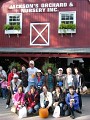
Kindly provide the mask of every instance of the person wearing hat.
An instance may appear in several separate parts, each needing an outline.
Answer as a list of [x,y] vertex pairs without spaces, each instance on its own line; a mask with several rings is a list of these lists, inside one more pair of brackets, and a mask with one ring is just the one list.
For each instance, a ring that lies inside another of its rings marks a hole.
[[31,85],[37,86],[35,85],[37,85],[36,74],[37,70],[39,69],[34,66],[34,61],[32,60],[30,60],[29,64],[29,68],[27,69],[28,75],[28,84],[27,91],[29,91]]
[[[20,80],[18,75],[16,74],[14,74],[13,79],[12,79],[10,84],[11,94],[12,101],[14,104],[14,95],[17,93],[18,89],[18,88],[20,85],[23,86],[22,81],[23,80]],[[8,105],[8,107],[9,107],[9,106]]]
[[57,85],[59,85],[63,90],[64,88],[65,76],[65,74],[63,74],[63,69],[61,68],[58,69],[58,74],[56,74],[56,79]]
[[18,88],[18,86],[22,85],[23,87],[22,80],[20,80],[18,75],[16,74],[14,74],[13,79],[12,79],[10,87],[11,87],[11,93],[13,98],[13,95],[17,92]]
[[42,73],[41,70],[38,69],[36,73],[37,83],[37,88],[39,93],[41,93],[42,89],[43,84],[44,86],[45,81],[45,77]]

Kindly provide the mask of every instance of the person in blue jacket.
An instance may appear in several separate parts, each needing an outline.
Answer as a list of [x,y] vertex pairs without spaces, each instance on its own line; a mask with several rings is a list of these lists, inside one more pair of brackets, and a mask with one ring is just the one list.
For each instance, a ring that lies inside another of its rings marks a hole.
[[42,87],[45,83],[45,77],[42,73],[42,71],[38,69],[36,73],[36,77],[37,85],[38,92],[41,93],[42,91]]
[[69,92],[66,96],[66,104],[67,104],[71,115],[70,116],[73,120],[75,117],[74,111],[79,112],[77,113],[81,113],[79,106],[79,101],[78,94],[74,91],[74,87],[72,86],[69,87]]

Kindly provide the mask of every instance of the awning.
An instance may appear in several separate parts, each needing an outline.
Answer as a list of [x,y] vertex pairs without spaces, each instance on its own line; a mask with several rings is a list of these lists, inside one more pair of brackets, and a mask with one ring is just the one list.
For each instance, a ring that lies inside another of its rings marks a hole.
[[66,54],[74,53],[78,53],[76,54],[80,53],[85,54],[85,53],[90,54],[90,48],[37,48],[33,47],[35,48],[0,48],[0,53],[56,53],[54,54],[61,53],[68,53]]

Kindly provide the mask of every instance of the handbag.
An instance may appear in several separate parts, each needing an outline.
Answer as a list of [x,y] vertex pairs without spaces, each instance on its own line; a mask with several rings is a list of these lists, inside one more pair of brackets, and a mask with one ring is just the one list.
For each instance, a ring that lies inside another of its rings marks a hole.
[[25,106],[23,107],[19,110],[19,118],[22,118],[27,117],[27,110]]
[[60,117],[60,107],[58,106],[56,106],[53,113],[53,117],[57,118]]
[[86,87],[88,86],[85,86],[82,88],[83,92],[83,93],[87,93],[88,88]]
[[14,104],[11,108],[11,112],[16,113],[16,106]]

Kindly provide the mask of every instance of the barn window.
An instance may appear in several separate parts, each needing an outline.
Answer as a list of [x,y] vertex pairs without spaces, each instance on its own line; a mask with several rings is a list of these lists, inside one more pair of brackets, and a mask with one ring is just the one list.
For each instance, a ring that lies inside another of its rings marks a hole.
[[5,34],[21,34],[22,32],[22,13],[8,13],[6,18],[6,22],[5,27],[6,27]]
[[58,33],[64,33],[66,31],[68,33],[72,33],[70,32],[75,33],[76,33],[76,11],[68,11],[64,12],[59,12],[59,28]]

